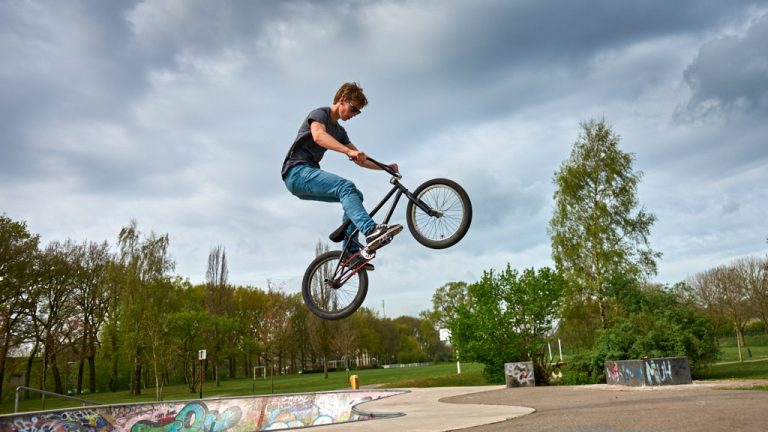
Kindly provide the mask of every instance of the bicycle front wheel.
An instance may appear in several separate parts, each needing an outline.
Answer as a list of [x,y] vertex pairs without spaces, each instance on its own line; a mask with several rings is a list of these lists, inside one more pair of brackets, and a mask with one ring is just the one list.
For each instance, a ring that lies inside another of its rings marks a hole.
[[454,245],[460,241],[468,231],[472,217],[472,207],[468,194],[460,185],[451,180],[438,178],[430,180],[420,185],[414,192],[415,197],[436,213],[431,215],[425,212],[412,201],[408,202],[406,219],[410,232],[417,241],[423,245],[435,249],[443,249]]
[[314,259],[305,272],[302,283],[302,294],[305,303],[312,313],[323,319],[330,320],[339,320],[352,314],[361,306],[367,294],[368,282],[367,272],[361,268],[355,273],[339,262],[343,251],[329,251],[318,256]]

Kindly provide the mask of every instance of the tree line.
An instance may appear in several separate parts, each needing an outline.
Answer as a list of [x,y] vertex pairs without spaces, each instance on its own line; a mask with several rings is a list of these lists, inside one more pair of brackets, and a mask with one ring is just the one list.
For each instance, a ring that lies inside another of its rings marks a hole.
[[[404,316],[392,320],[364,307],[350,319],[334,322],[320,320],[306,310],[299,293],[289,294],[276,287],[235,286],[229,283],[225,248],[218,246],[210,250],[205,282],[195,285],[174,273],[174,262],[169,254],[169,235],[142,234],[134,220],[120,230],[116,244],[69,240],[42,245],[38,234],[31,233],[25,223],[0,214],[0,393],[0,400],[9,398],[8,388],[20,385],[63,393],[129,390],[133,395],[152,390],[160,401],[164,385],[185,383],[194,394],[200,386],[200,364],[197,351],[207,349],[207,359],[202,365],[204,378],[219,383],[223,379],[251,376],[258,366],[280,373],[327,372],[334,367],[364,367],[390,363],[426,361],[448,356],[447,348],[438,341],[437,331],[426,319]],[[318,244],[318,252],[326,246]]]

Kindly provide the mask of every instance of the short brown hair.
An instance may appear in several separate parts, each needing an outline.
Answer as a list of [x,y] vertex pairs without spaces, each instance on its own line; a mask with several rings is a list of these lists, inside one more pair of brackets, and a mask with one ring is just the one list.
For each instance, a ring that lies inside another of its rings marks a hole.
[[369,103],[361,88],[358,83],[354,82],[347,82],[342,85],[337,91],[333,101],[334,105],[342,99],[355,102],[361,105],[360,108],[364,107]]

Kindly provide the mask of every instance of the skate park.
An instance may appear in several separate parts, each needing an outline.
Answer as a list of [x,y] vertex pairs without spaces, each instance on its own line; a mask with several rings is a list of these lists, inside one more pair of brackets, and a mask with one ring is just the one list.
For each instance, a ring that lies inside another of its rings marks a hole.
[[373,389],[232,398],[211,398],[178,402],[166,402],[88,407],[0,416],[0,431],[85,430],[154,431],[185,430],[240,431],[301,429],[310,427],[319,431],[446,431],[450,430],[493,431],[519,430],[557,432],[601,431],[606,432],[719,430],[765,431],[765,408],[768,404],[768,392],[747,390],[753,386],[766,386],[768,380],[745,380],[741,381],[694,381],[689,384],[662,386],[627,386],[602,384],[575,386],[514,387],[498,386],[444,387],[381,390]]

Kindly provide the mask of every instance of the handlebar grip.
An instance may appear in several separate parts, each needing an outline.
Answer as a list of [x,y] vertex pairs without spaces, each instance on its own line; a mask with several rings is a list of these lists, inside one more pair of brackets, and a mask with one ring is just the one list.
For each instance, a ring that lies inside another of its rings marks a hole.
[[[376,165],[389,174],[401,178],[401,177],[400,173],[396,171],[390,166],[382,163],[370,157],[367,157],[366,160],[370,161]],[[350,161],[357,161],[357,156],[348,157]]]

